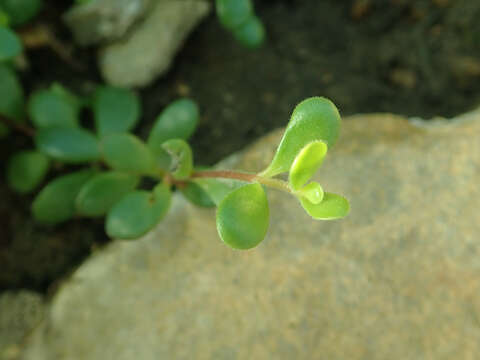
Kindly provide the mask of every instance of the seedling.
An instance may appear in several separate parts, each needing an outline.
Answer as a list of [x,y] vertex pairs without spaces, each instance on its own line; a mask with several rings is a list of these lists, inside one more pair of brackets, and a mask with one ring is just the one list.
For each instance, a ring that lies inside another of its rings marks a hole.
[[[295,109],[270,166],[258,173],[194,168],[193,152],[187,141],[194,131],[199,119],[199,109],[191,99],[180,99],[167,106],[156,120],[145,142],[129,132],[134,128],[140,116],[139,99],[130,91],[109,87],[99,87],[90,103],[95,121],[95,132],[82,127],[77,119],[82,102],[59,85],[34,93],[28,102],[28,111],[35,129],[30,129],[37,149],[19,152],[11,157],[7,169],[8,182],[13,189],[22,193],[32,192],[42,183],[52,163],[87,165],[81,169],[53,179],[38,193],[32,204],[33,215],[40,223],[57,224],[78,215],[93,217],[106,216],[105,229],[109,236],[120,239],[136,239],[148,232],[165,216],[170,205],[172,190],[178,190],[188,200],[198,206],[210,207],[217,206],[216,221],[219,236],[228,245],[236,249],[249,249],[258,245],[265,237],[269,224],[269,207],[264,187],[270,187],[293,195],[312,218],[323,220],[337,219],[346,216],[349,210],[348,201],[341,196],[323,191],[321,185],[310,180],[321,164],[329,148],[333,146],[339,134],[340,116],[334,104],[325,98],[315,97],[304,100]],[[146,178],[155,184],[149,187],[141,186]],[[288,181],[275,176],[288,172]]]

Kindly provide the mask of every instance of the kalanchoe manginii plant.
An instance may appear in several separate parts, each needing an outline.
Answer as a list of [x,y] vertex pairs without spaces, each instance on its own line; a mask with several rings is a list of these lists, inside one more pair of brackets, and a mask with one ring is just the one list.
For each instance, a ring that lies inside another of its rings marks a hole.
[[[325,98],[315,97],[304,100],[295,109],[274,157],[269,166],[258,174],[235,171],[203,169],[195,168],[192,151],[187,141],[194,131],[199,119],[199,109],[191,99],[180,99],[167,106],[157,118],[145,142],[131,133],[140,116],[139,100],[131,91],[109,87],[99,87],[90,103],[95,122],[95,133],[80,126],[78,119],[79,108],[86,105],[58,84],[49,89],[38,91],[31,96],[28,103],[28,112],[35,129],[26,132],[33,136],[36,149],[21,152],[13,155],[8,164],[7,175],[10,186],[20,193],[30,193],[42,183],[52,163],[77,164],[85,167],[51,180],[37,195],[32,204],[33,215],[40,222],[50,224],[60,223],[76,215],[91,217],[106,216],[105,229],[110,237],[122,239],[136,239],[151,230],[166,214],[170,205],[172,190],[179,190],[187,200],[198,206],[210,207],[217,206],[217,227],[220,238],[234,249],[251,249],[265,238],[269,224],[269,208],[264,186],[284,191],[296,197],[307,213],[315,219],[327,220],[345,217],[349,210],[348,201],[341,196],[324,192],[320,184],[310,180],[321,164],[328,150],[335,142],[339,134],[340,116],[334,104]],[[155,181],[148,189],[143,186],[145,177]],[[279,174],[289,172],[288,182],[275,177]]]

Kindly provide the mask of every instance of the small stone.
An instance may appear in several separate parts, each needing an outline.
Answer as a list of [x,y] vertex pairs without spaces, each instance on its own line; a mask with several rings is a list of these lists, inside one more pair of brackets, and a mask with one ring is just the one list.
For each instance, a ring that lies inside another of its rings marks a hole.
[[145,20],[141,23],[125,38],[104,47],[100,52],[98,60],[102,75],[108,83],[116,86],[127,87],[140,87],[148,85],[159,76],[165,73],[169,68],[176,53],[190,32],[209,12],[210,4],[204,0],[164,0],[157,3]]
[[94,0],[74,7],[64,15],[64,21],[73,33],[76,42],[81,45],[90,45],[122,37],[133,24],[146,13],[149,7],[151,0]]

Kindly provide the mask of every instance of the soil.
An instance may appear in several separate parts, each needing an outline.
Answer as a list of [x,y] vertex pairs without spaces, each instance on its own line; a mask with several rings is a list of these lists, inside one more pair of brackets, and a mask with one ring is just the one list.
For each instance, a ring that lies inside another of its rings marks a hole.
[[[228,32],[220,27],[213,14],[191,36],[177,58],[169,74],[141,92],[144,109],[144,119],[138,131],[141,136],[147,133],[155,117],[167,103],[181,95],[191,96],[200,104],[202,111],[201,125],[192,140],[198,164],[211,164],[246,145],[272,129],[285,125],[295,104],[308,96],[321,95],[333,99],[343,115],[372,112],[389,112],[425,118],[440,116],[450,117],[475,107],[480,103],[480,21],[480,2],[469,0],[301,0],[265,0],[256,2],[256,11],[265,24],[268,34],[266,44],[259,50],[249,50],[236,43]],[[77,219],[56,228],[46,228],[34,224],[29,215],[30,198],[11,193],[2,181],[0,185],[0,229],[0,289],[28,288],[43,292],[51,289],[95,249],[108,241],[103,231],[101,221]],[[74,57],[85,66],[81,72],[59,59],[49,48],[29,51],[30,69],[22,75],[27,91],[57,81],[81,93],[87,92],[101,79],[95,66],[95,49],[75,49]],[[38,21],[51,23],[57,36],[66,43],[72,43],[69,34],[58,19],[68,4],[59,0],[49,2]],[[15,150],[28,146],[29,140],[16,135],[0,145],[2,163]]]

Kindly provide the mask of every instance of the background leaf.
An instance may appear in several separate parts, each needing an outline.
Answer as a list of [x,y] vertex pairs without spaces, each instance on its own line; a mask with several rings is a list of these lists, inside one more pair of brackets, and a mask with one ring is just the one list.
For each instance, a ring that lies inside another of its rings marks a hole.
[[33,18],[39,11],[43,5],[43,0],[0,0],[0,6],[7,14],[9,18],[10,22],[12,26],[16,26],[24,24]]
[[269,224],[269,210],[268,203],[265,192],[260,184],[256,183],[242,186],[229,194],[222,200],[218,207],[216,220],[218,233],[223,241],[228,245],[236,249],[249,249],[258,245],[264,238],[267,232]]
[[333,146],[337,139],[339,134],[341,121],[339,113],[334,104],[328,99],[321,97],[313,97],[303,101],[297,105],[292,114],[291,118],[280,143],[273,160],[267,169],[262,172],[261,175],[270,177],[288,171],[299,151],[307,144],[316,140],[321,140],[327,143],[329,149]]
[[98,141],[91,133],[86,130],[78,128],[60,128],[52,127],[39,130],[35,136],[35,141],[37,148],[45,154],[55,159],[68,163],[78,163],[94,161],[100,159],[100,154]]
[[32,203],[32,211],[35,218],[40,222],[50,224],[60,223],[72,217],[75,213],[75,199],[83,184],[95,173],[91,170],[83,170],[56,178],[43,188]]
[[231,30],[236,28],[246,22],[253,14],[253,8],[251,0],[216,0],[216,9],[218,17],[222,25],[227,28]]
[[171,172],[173,177],[177,179],[184,179],[188,178],[191,174],[193,170],[193,156],[192,151],[188,143],[181,139],[172,139],[163,143],[162,147],[164,148],[171,157]]
[[138,96],[132,91],[125,89],[108,86],[104,86],[98,88],[95,94],[94,99],[93,106],[97,131],[100,136],[104,136],[109,134],[127,132],[135,127],[140,117],[140,102]]
[[115,134],[108,136],[102,140],[102,148],[105,161],[108,165],[114,169],[127,172],[139,174],[154,174],[156,170],[156,163],[153,154],[147,146],[138,138],[130,134]]
[[317,171],[320,167],[324,159],[327,152],[327,145],[322,141],[315,141],[308,144],[298,153],[290,169],[289,176],[289,182],[292,189],[296,190],[303,186]]
[[78,127],[78,108],[65,96],[63,96],[56,91],[48,90],[40,90],[33,93],[30,98],[28,104],[28,111],[31,121],[37,128],[58,127]]
[[44,178],[48,171],[50,162],[47,156],[37,151],[22,151],[12,156],[9,161],[7,167],[7,180],[10,187],[14,190],[20,193],[27,193],[35,189]]
[[0,64],[0,114],[16,120],[21,120],[24,116],[24,94],[20,83],[15,73],[11,68],[4,64]]
[[165,108],[161,114],[157,118],[148,138],[147,144],[155,154],[164,152],[162,145],[164,142],[170,139],[182,139],[186,140],[192,135],[195,130],[199,120],[199,109],[195,102],[189,99],[185,98],[173,102]]
[[221,201],[229,194],[240,187],[245,185],[245,182],[234,180],[226,179],[204,178],[196,178],[192,181],[202,188],[217,206],[218,206]]
[[79,214],[87,216],[100,216],[105,214],[110,210],[112,206],[128,193],[134,190],[140,179],[136,176],[119,172],[111,171],[95,175],[83,185],[75,201],[76,208]]
[[145,234],[155,226],[165,215],[170,205],[170,200],[171,196],[169,188],[165,184],[160,184],[151,192],[142,190],[138,190],[128,194],[117,203],[109,212],[106,221],[106,231],[109,236],[113,238],[124,239],[135,239]]
[[233,34],[236,39],[241,43],[246,46],[252,48],[257,48],[263,44],[265,39],[265,30],[263,24],[257,16],[250,16],[245,22],[233,30]]
[[333,220],[345,217],[349,211],[349,204],[347,199],[339,195],[330,193],[325,193],[322,201],[318,204],[314,204],[305,198],[300,197],[300,201],[302,206],[309,215],[313,218],[319,220]]
[[21,42],[19,38],[14,31],[9,28],[0,25],[0,61],[6,61],[12,59],[21,53],[23,48]]

